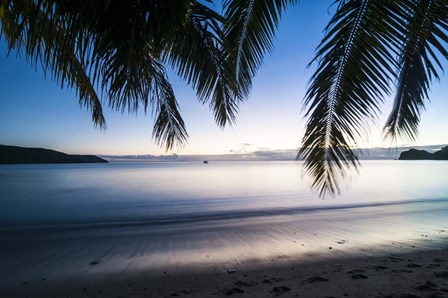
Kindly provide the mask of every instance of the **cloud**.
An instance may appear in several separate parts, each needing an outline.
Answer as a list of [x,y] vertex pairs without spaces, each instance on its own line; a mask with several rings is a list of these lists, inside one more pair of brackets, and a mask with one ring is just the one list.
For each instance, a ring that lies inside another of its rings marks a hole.
[[297,149],[285,150],[274,150],[271,149],[267,150],[261,150],[255,151],[252,153],[254,157],[256,157],[263,160],[294,160],[297,154]]
[[230,150],[228,151],[232,153],[241,154],[250,152],[254,151],[250,148],[253,147],[253,144],[249,143],[239,143],[236,148]]

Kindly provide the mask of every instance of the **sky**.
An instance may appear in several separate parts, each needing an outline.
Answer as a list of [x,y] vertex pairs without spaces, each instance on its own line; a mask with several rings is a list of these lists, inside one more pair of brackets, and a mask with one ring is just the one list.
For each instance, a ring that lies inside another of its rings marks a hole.
[[[5,42],[0,39],[0,144],[48,148],[73,154],[129,155],[151,154],[156,155],[173,153],[187,155],[242,153],[263,150],[294,150],[299,147],[306,120],[302,111],[302,102],[313,68],[306,69],[314,55],[314,51],[324,34],[323,30],[335,8],[330,5],[334,1],[320,0],[316,1],[301,1],[299,5],[291,8],[283,16],[276,36],[274,52],[266,57],[253,83],[252,91],[248,99],[241,104],[236,125],[220,129],[215,125],[212,112],[197,101],[194,90],[170,71],[169,77],[175,91],[189,135],[187,146],[167,152],[158,146],[151,137],[153,121],[150,111],[146,116],[142,109],[137,115],[117,112],[104,106],[108,129],[105,131],[95,128],[91,121],[90,111],[78,106],[78,100],[74,91],[61,88],[40,70],[32,67],[24,57],[18,57],[14,51],[8,55]],[[437,82],[431,87],[430,102],[422,116],[419,137],[415,143],[397,143],[398,146],[448,144],[448,99],[448,78],[443,76],[441,82]],[[382,128],[392,106],[392,98],[385,98],[386,102],[381,108],[382,112],[378,120],[371,124],[369,136],[359,142],[361,147],[389,147],[391,143],[382,139]]]

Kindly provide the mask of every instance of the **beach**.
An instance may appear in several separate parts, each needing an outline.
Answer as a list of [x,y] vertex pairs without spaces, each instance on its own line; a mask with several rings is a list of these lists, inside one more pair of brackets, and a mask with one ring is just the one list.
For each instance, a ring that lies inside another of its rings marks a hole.
[[[422,164],[429,171],[412,174],[411,168],[423,168],[421,163],[399,163],[403,175],[388,175],[376,170],[365,175],[366,182],[361,181],[362,191],[325,200],[307,197],[303,189],[294,195],[296,182],[290,176],[296,168],[293,162],[274,164],[212,165],[208,168],[195,165],[109,165],[30,167],[4,168],[0,184],[2,221],[0,227],[0,291],[4,297],[272,297],[448,297],[448,201],[445,176],[433,175],[423,184],[410,183],[408,188],[391,190],[394,185],[421,179],[425,175],[445,172],[447,164]],[[205,187],[191,188],[194,181],[214,174],[229,175],[226,171],[245,177],[246,183],[230,189],[227,180],[213,186],[214,176]],[[165,172],[171,186],[175,175],[177,187],[169,187],[153,177],[163,177]],[[275,180],[270,184],[268,175],[281,176],[282,184]],[[374,163],[371,168],[380,169],[385,165]],[[367,187],[367,182],[372,179],[377,182]],[[36,184],[24,183],[28,179]],[[211,198],[201,198],[205,194]]]
[[[2,292],[9,297],[206,297],[235,296],[240,297],[270,297],[274,296],[295,297],[442,297],[448,296],[448,233],[446,201],[432,202],[414,202],[386,205],[311,211],[289,215],[249,216],[243,218],[200,221],[195,224],[175,223],[160,226],[148,225],[75,226],[60,228],[50,227],[10,233],[3,232],[2,271]],[[431,212],[431,217],[421,216]],[[398,296],[404,294],[416,296]]]
[[[373,252],[366,250],[363,254],[348,256],[332,257],[330,252],[323,256],[314,255],[305,260],[285,260],[278,258],[263,261],[245,262],[235,261],[210,267],[197,266],[167,267],[156,270],[133,270],[129,268],[121,272],[106,274],[90,274],[67,278],[48,279],[44,277],[28,280],[2,291],[4,297],[224,297],[228,296],[243,297],[273,297],[277,296],[288,297],[448,297],[448,248],[430,251],[422,247],[410,246],[411,253],[400,253],[401,249],[395,249],[391,246],[388,254]],[[97,265],[90,262],[89,266],[102,266],[100,261]]]
[[233,270],[188,270],[189,272],[164,271],[160,273],[152,272],[140,272],[132,274],[118,274],[71,280],[47,286],[43,280],[40,285],[25,284],[10,293],[6,292],[7,297],[225,297],[229,296],[240,297],[388,297],[448,297],[448,249],[443,250],[419,252],[404,254],[391,254],[380,257],[363,257],[334,259],[327,261],[294,262],[281,265],[274,265],[267,262],[257,268]]

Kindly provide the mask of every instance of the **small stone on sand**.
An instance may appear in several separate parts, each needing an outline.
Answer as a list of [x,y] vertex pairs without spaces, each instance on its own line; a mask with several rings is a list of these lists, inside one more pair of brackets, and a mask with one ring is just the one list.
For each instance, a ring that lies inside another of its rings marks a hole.
[[89,265],[93,266],[98,264],[101,263],[101,260],[96,260],[89,263],[91,264]]

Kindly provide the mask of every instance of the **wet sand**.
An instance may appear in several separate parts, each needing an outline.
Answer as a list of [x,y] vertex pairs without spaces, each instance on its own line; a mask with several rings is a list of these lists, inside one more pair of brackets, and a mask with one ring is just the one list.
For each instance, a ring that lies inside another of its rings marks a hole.
[[60,226],[25,228],[1,228],[0,265],[0,289],[3,297],[211,297],[215,296],[262,297],[448,297],[448,209],[446,200],[427,202],[423,201],[373,206],[304,211],[288,214],[268,215],[252,213],[244,216],[227,216],[220,219],[206,219],[157,225],[141,223],[107,223],[77,226]]
[[234,269],[216,268],[209,271],[198,270],[179,272],[164,271],[159,274],[151,271],[127,274],[117,274],[87,278],[81,278],[50,286],[39,285],[25,284],[15,291],[13,296],[30,297],[224,297],[228,296],[241,297],[388,297],[448,297],[448,249],[444,250],[403,254],[391,254],[380,257],[362,257],[315,262],[293,262],[281,265],[270,264],[266,262],[250,269]]
[[361,257],[331,259],[324,261],[301,261],[278,264],[275,260],[255,264],[251,266],[217,267],[208,270],[195,267],[179,270],[157,272],[153,270],[132,271],[112,274],[86,276],[50,282],[44,279],[23,284],[3,293],[4,297],[224,297],[228,296],[241,297],[388,297],[448,297],[448,249],[420,252],[418,248],[414,248],[417,252],[404,254],[390,254],[379,257]]

